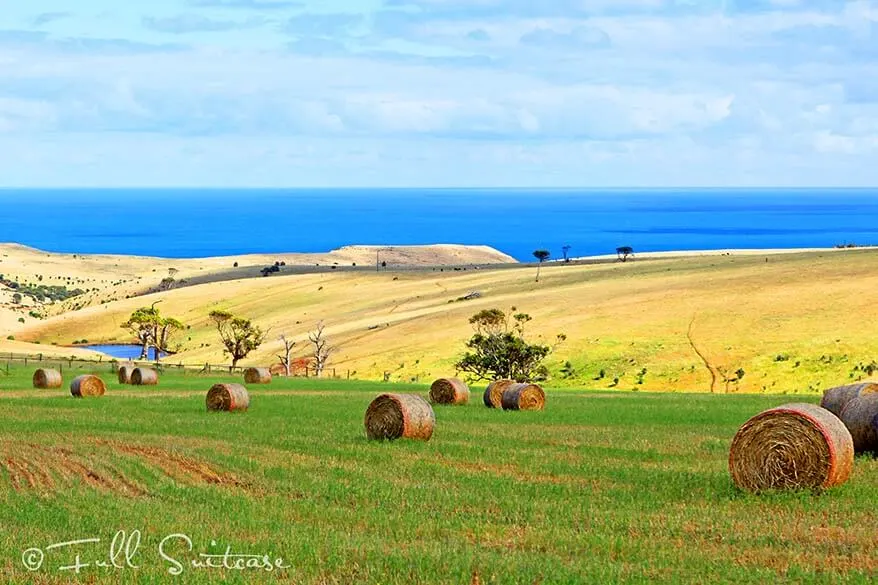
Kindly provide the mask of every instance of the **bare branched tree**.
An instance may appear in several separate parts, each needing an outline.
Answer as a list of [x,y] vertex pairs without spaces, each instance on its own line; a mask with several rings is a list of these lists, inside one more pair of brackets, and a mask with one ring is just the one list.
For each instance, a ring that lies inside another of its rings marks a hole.
[[291,374],[291,363],[292,359],[291,356],[293,348],[297,342],[290,340],[285,334],[280,336],[280,340],[284,345],[284,353],[277,356],[281,362],[285,369],[286,376],[289,377]]
[[721,378],[724,384],[724,389],[727,394],[732,383],[737,388],[739,383],[745,375],[745,370],[739,367],[733,371],[734,365],[728,365],[731,359],[722,360],[727,363],[720,365],[711,362],[707,355],[696,347],[692,334],[695,319],[694,315],[687,330],[687,337],[690,345],[709,371],[711,376],[711,384],[710,391],[715,393],[717,379]]
[[692,331],[695,321],[695,315],[690,322],[687,333],[687,337],[690,345],[694,351],[702,361],[709,372],[711,376],[711,384],[710,389],[711,393],[714,393],[717,380],[717,373],[715,368],[711,364],[705,355],[696,346],[692,336]]
[[316,376],[321,376],[331,354],[335,352],[337,348],[329,344],[328,339],[324,336],[325,328],[325,324],[321,321],[317,323],[315,331],[309,332],[309,339],[314,347],[314,351],[313,355],[315,366]]

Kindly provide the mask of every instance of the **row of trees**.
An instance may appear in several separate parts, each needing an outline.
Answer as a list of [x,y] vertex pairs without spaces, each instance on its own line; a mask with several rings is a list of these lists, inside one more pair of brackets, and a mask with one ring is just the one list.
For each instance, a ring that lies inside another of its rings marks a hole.
[[[551,257],[551,253],[547,250],[543,249],[538,249],[533,252],[534,257],[538,262],[538,266],[536,278],[536,282],[539,282],[541,264]],[[629,246],[624,246],[616,248],[617,258],[624,263],[630,256],[633,256],[634,252],[633,248]],[[565,262],[569,262],[570,260],[568,256],[571,246],[569,245],[562,246],[563,257]]]
[[[178,352],[182,345],[172,342],[174,334],[186,328],[182,322],[172,317],[164,317],[156,306],[161,300],[151,306],[137,309],[121,327],[133,334],[142,348],[140,360],[149,360],[149,349],[153,348],[156,362],[164,355],[170,355]],[[268,331],[262,329],[250,320],[222,310],[215,310],[209,313],[209,318],[218,332],[225,354],[231,358],[233,367],[264,343],[268,335]],[[318,376],[322,374],[332,353],[336,352],[336,347],[330,344],[325,332],[325,324],[319,321],[314,331],[310,332],[308,338],[312,346],[310,358]],[[277,356],[289,377],[294,361],[292,353],[297,343],[284,334],[279,337],[284,346],[284,352]]]

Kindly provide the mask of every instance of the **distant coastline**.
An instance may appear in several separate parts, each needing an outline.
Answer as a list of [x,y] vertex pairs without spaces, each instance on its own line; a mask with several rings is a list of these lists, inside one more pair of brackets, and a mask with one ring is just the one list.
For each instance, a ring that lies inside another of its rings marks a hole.
[[[865,245],[878,243],[878,189],[513,189],[56,189],[0,190],[0,203],[6,203],[0,222],[0,237],[43,250],[83,254],[116,254],[169,258],[204,258],[274,254],[284,250],[316,254],[354,244],[376,245],[392,242],[398,246],[450,242],[472,246],[489,246],[520,261],[531,262],[534,249],[547,249],[554,259],[561,258],[566,245],[572,257],[595,257],[612,253],[618,246],[630,246],[640,254],[686,250],[760,250],[829,248],[850,243]],[[40,200],[40,229],[35,230],[31,206],[10,202]],[[83,217],[100,218],[98,222],[78,220]]]

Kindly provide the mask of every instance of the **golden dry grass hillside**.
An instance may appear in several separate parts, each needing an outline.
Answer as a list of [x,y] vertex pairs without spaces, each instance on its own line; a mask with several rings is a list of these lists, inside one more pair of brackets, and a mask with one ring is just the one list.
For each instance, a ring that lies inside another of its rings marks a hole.
[[[569,338],[551,358],[552,386],[686,391],[710,389],[710,375],[688,341],[687,331],[707,359],[731,381],[718,380],[716,391],[808,392],[873,375],[878,345],[872,327],[878,282],[878,251],[868,250],[773,255],[731,255],[657,259],[594,265],[545,265],[539,284],[531,267],[490,270],[307,274],[211,283],[89,307],[28,325],[18,333],[21,340],[64,345],[85,337],[93,342],[129,342],[120,325],[134,309],[160,299],[163,314],[176,316],[190,327],[180,337],[182,351],[168,360],[187,363],[228,363],[206,316],[217,307],[249,318],[270,331],[268,342],[243,364],[274,364],[282,333],[298,339],[295,355],[308,355],[307,332],[323,319],[331,340],[339,348],[330,365],[340,374],[378,380],[387,371],[393,380],[425,380],[454,372],[453,365],[471,331],[468,318],[480,309],[515,307],[532,315],[528,336],[551,341],[558,332]],[[483,296],[474,300],[451,302],[475,290]]]
[[266,254],[187,259],[176,259],[130,256],[51,253],[16,244],[0,244],[0,274],[7,281],[27,286],[61,287],[85,292],[73,298],[56,302],[39,302],[24,294],[19,302],[13,302],[14,290],[0,283],[0,350],[7,337],[32,324],[38,319],[141,295],[160,287],[163,279],[173,277],[175,286],[183,286],[189,283],[260,276],[261,268],[278,263],[284,264],[281,274],[323,269],[365,267],[376,266],[376,258],[392,269],[405,267],[485,265],[516,262],[512,257],[486,246],[468,246],[443,244],[424,246],[348,246],[330,252],[309,254],[297,253]]

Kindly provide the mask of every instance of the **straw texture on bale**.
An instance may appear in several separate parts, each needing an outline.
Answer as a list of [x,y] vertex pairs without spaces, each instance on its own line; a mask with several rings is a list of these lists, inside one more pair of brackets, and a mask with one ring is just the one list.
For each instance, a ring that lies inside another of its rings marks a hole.
[[870,383],[859,383],[857,384],[847,385],[833,388],[826,390],[821,401],[820,406],[828,410],[837,416],[841,418],[841,413],[850,401],[863,393],[878,391],[878,384]]
[[510,386],[516,383],[514,380],[504,379],[497,380],[489,384],[486,389],[483,397],[484,405],[490,408],[501,408],[503,392]]
[[138,367],[133,370],[130,377],[130,383],[133,385],[143,386],[148,385],[158,385],[158,373],[152,369]]
[[878,391],[864,391],[849,401],[843,410],[840,418],[852,436],[855,452],[859,453],[868,452],[878,453]]
[[244,379],[246,384],[267,384],[271,382],[272,378],[272,372],[267,368],[259,368],[251,367],[244,370]]
[[853,467],[854,449],[852,437],[840,419],[827,410],[812,404],[787,404],[763,412],[751,418],[741,427],[732,441],[729,457],[729,468],[733,481],[739,488],[753,492],[777,489],[808,489],[827,488],[842,484],[849,479]]
[[215,384],[208,392],[206,399],[206,406],[209,411],[243,411],[249,409],[250,399],[247,389],[243,385],[237,384]]
[[36,370],[33,376],[33,387],[41,389],[49,389],[60,388],[62,385],[62,375],[58,370],[42,368],[37,370]]
[[457,378],[442,378],[433,382],[429,393],[430,401],[437,404],[458,405],[464,405],[469,402],[470,394],[470,389],[464,382]]
[[524,383],[516,383],[507,387],[502,394],[501,405],[504,410],[543,410],[545,407],[546,398],[543,390],[539,385]]
[[118,377],[119,384],[131,384],[131,375],[136,368],[135,364],[127,363],[121,365],[118,369],[117,373]]
[[103,396],[106,391],[106,386],[102,379],[94,375],[81,375],[73,380],[70,386],[71,394],[76,397],[90,397]]
[[365,425],[367,437],[373,440],[392,440],[403,438],[429,440],[433,434],[435,423],[435,415],[432,408],[428,402],[420,396],[408,394],[382,394],[372,401],[365,414]]

